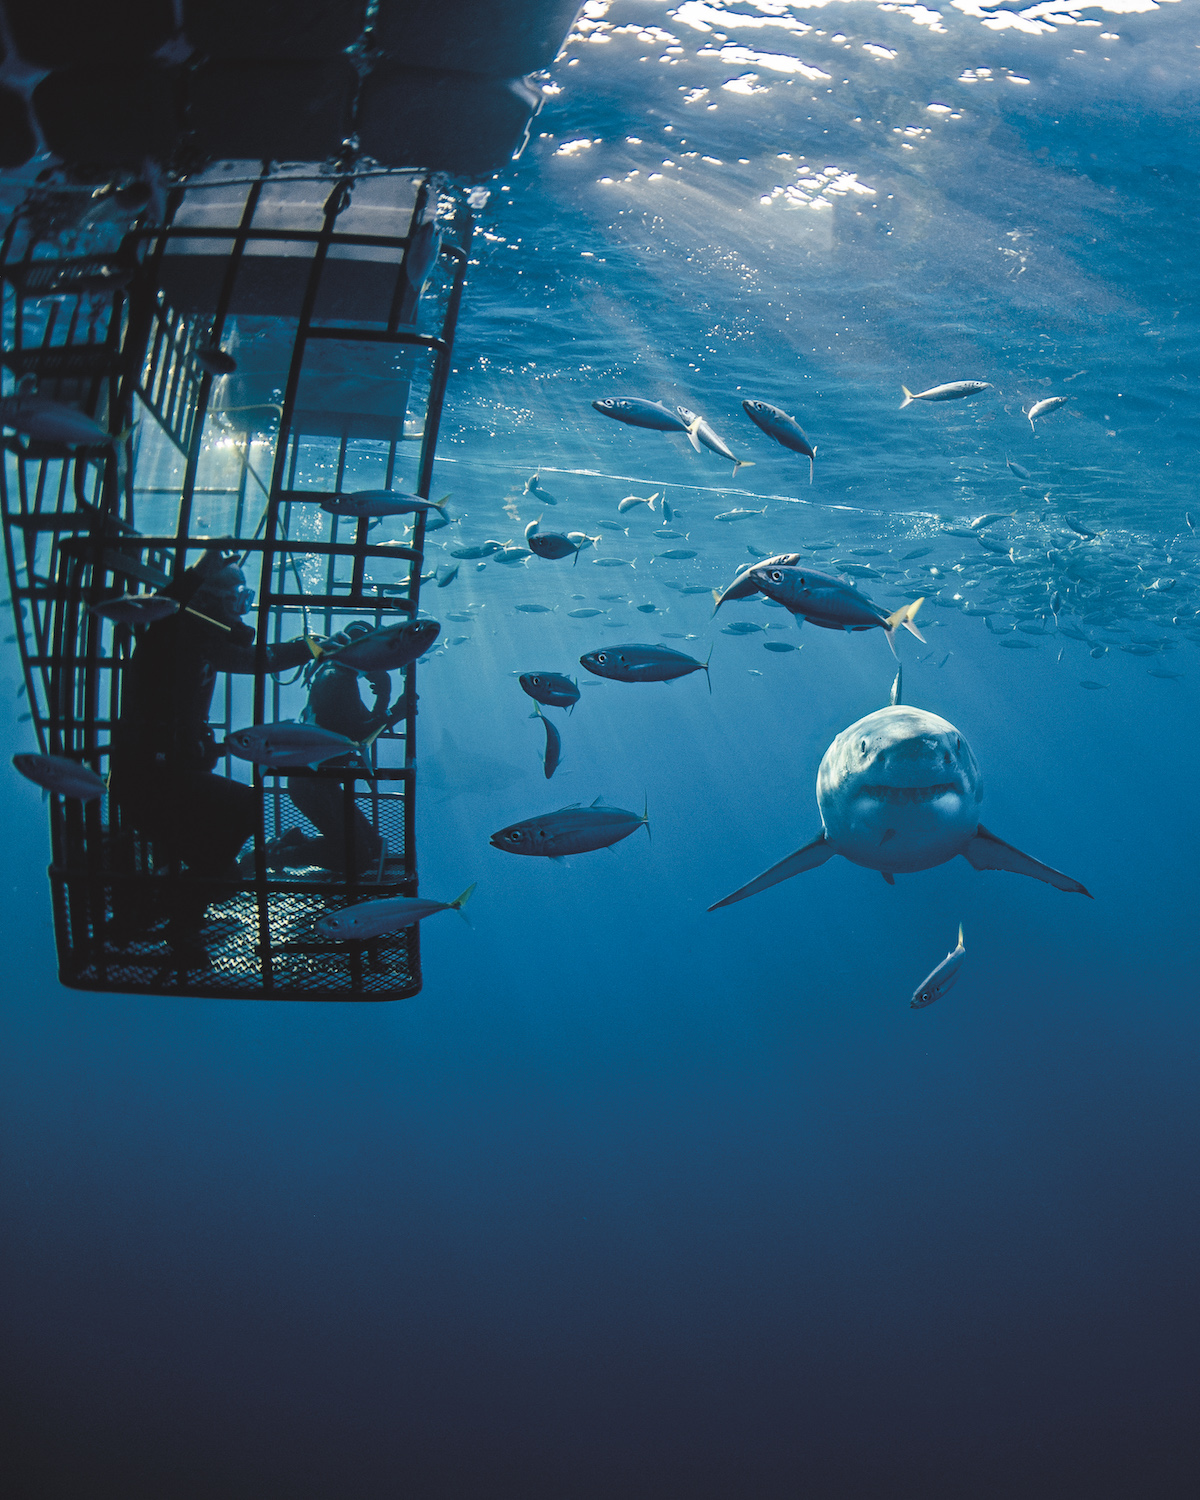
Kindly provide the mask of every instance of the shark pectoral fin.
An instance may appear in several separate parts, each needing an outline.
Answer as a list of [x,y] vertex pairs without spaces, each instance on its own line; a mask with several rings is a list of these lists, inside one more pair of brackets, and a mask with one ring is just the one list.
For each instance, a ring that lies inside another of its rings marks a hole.
[[808,844],[773,866],[758,877],[708,908],[711,911],[746,898],[795,875],[821,865],[832,856],[833,851],[823,831]]
[[894,875],[886,871],[881,872],[883,880],[890,886],[895,886],[895,880]]
[[1000,870],[1029,876],[1044,881],[1063,891],[1082,894],[1093,900],[1090,892],[1077,880],[1034,859],[992,834],[981,825],[962,853],[975,870]]

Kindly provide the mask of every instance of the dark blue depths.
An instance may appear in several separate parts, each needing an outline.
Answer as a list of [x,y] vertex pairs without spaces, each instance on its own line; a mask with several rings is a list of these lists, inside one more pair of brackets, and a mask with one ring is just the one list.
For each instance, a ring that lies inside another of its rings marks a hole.
[[[423,926],[424,993],[399,1006],[245,1005],[92,997],[60,991],[53,977],[43,810],[34,787],[9,785],[0,1183],[7,1489],[24,1497],[421,1500],[628,1497],[1163,1497],[1191,1495],[1197,1474],[1197,950],[1196,645],[1172,653],[1182,681],[1156,680],[1118,648],[1097,663],[1071,640],[1002,652],[978,619],[934,609],[939,658],[902,639],[907,700],[949,718],[969,739],[983,770],[987,827],[1088,884],[1094,903],[958,861],[895,884],[840,860],[711,916],[706,905],[816,834],[815,766],[835,733],[885,702],[894,664],[881,638],[802,630],[803,650],[776,657],[707,625],[708,600],[651,593],[645,540],[635,578],[532,560],[517,582],[489,572],[458,580],[493,618],[421,675],[423,745],[494,757],[523,773],[507,788],[428,792],[421,804],[422,894],[447,899],[475,879],[471,932],[445,914]],[[592,168],[575,188],[554,177],[553,140],[510,174],[523,234],[553,221],[559,247],[521,262],[530,293],[492,247],[475,272],[444,456],[495,468],[497,492],[542,462],[669,482],[687,522],[807,483],[807,464],[768,452],[719,405],[724,357],[637,359],[636,348],[563,352],[568,402],[527,371],[492,377],[513,312],[548,303],[529,358],[553,362],[569,318],[568,271],[604,240]],[[1023,215],[1060,170],[1086,203],[1068,250],[1093,290],[1110,256],[1112,307],[1042,320],[1085,366],[1137,364],[1142,406],[1118,425],[1089,398],[1087,422],[1117,430],[1097,492],[1106,524],[1173,536],[1192,492],[1181,478],[1198,369],[1185,336],[1157,376],[1129,308],[1196,332],[1194,295],[1161,268],[1164,251],[1196,262],[1180,220],[1187,115],[1174,95],[1109,106],[1097,81],[1052,128],[1011,84],[982,138],[1018,163]],[[1002,509],[992,488],[965,495],[949,461],[977,451],[974,427],[889,427],[903,381],[994,376],[1006,338],[1038,339],[1020,277],[960,292],[979,329],[969,338],[901,308],[872,358],[839,363],[769,365],[769,317],[749,333],[736,381],[795,412],[821,453],[814,496],[881,514]],[[715,638],[712,684],[598,685],[559,726],[565,759],[550,788],[515,670],[565,670],[603,637],[566,620],[569,598],[608,587],[659,602],[699,656]],[[651,833],[557,867],[489,850],[488,833],[515,819],[594,796],[650,812]],[[638,39],[615,37],[603,68],[586,44],[541,121],[560,139],[630,134]],[[682,490],[729,480],[679,440],[591,420],[590,398],[623,389],[704,408],[736,453],[757,458],[727,501]],[[928,44],[945,80],[968,65],[1066,66],[1082,31],[997,35],[952,12]],[[799,18],[899,50],[908,19],[832,5]],[[926,1011],[909,1011],[911,989],[952,946],[962,920],[968,955],[956,989]],[[961,235],[997,187],[974,174],[965,149],[956,175],[937,186]],[[1166,66],[1183,24],[1163,15],[1100,17]],[[783,522],[723,542],[726,582],[745,542],[785,551],[793,534]],[[800,530],[874,541],[876,522],[826,511]],[[912,256],[912,215],[935,189],[919,179],[892,220]],[[1116,213],[1086,195],[1113,191],[1129,220],[1097,250]],[[560,603],[554,617],[513,614],[512,598]],[[1058,464],[1088,461],[1067,420]],[[587,528],[602,508],[576,505],[554,519]],[[1043,461],[1050,426],[1011,454]],[[1112,153],[1090,172],[1080,153],[1095,137]],[[546,474],[547,489],[582,496],[582,480]],[[815,38],[771,43],[819,62]],[[836,303],[837,267],[815,299]]]

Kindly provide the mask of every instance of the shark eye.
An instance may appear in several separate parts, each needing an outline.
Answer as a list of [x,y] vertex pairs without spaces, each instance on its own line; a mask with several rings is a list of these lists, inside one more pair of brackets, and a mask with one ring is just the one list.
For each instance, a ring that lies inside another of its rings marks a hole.
[[948,765],[951,763],[951,755],[949,751],[944,752],[944,763]]
[[806,587],[804,576],[800,576],[799,582],[801,587]]
[[860,753],[865,756],[867,753],[868,747],[867,740],[864,738],[860,743]]
[[956,747],[960,752],[962,748],[962,744],[961,737],[956,737]]

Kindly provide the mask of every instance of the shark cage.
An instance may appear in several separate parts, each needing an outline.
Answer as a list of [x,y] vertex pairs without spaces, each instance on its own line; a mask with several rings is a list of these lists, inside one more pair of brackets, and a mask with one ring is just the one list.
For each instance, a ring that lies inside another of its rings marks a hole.
[[[52,908],[61,982],[95,991],[289,1000],[383,1000],[414,996],[422,987],[417,925],[369,942],[339,942],[314,930],[321,916],[364,898],[415,896],[416,662],[398,667],[382,687],[395,699],[377,736],[332,764],[252,761],[231,754],[230,736],[247,727],[302,720],[311,671],[355,620],[360,634],[418,618],[426,530],[444,522],[439,509],[354,510],[364,494],[428,497],[471,232],[469,200],[436,174],[386,169],[355,172],[225,161],[170,190],[154,223],[136,219],[104,244],[66,251],[39,214],[36,187],[8,225],[2,242],[4,451],[0,480],[7,562],[30,722],[42,753],[78,762],[104,778],[105,791],[86,800],[49,792]],[[122,733],[133,716],[135,658],[163,625],[158,616],[249,635],[241,669],[205,668],[213,687],[206,774],[253,812],[253,831],[238,860],[218,872],[193,870],[175,842],[132,814],[116,787]],[[236,628],[188,604],[188,584],[215,554],[217,568],[239,563],[258,603]],[[320,783],[344,816],[343,865],[304,860],[306,824],[291,790]],[[197,914],[194,943],[173,942],[171,915],[185,896]],[[85,430],[27,417],[69,408]]]

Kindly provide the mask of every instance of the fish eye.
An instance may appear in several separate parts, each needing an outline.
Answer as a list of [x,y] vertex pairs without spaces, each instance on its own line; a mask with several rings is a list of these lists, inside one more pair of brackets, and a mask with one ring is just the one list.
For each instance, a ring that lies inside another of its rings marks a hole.
[[772,580],[778,582],[782,580],[782,574],[780,570],[776,569],[771,572],[770,576]]
[[541,684],[541,680],[539,676],[532,676],[530,679],[531,684],[536,686]]
[[515,842],[519,842],[521,838],[521,834],[519,830],[511,830],[508,835],[509,840]]
[[596,653],[595,659],[597,663],[603,663],[607,660],[606,653]]

